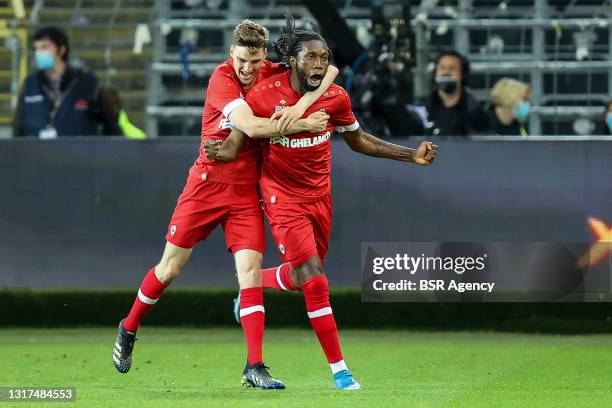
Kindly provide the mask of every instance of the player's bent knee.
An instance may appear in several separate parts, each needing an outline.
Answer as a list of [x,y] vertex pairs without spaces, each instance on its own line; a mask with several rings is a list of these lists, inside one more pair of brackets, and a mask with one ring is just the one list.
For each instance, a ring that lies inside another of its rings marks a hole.
[[155,272],[157,277],[162,283],[167,284],[177,277],[188,260],[193,249],[182,248],[167,242],[162,259],[156,267]]
[[295,273],[296,274],[292,274],[296,281],[295,283],[300,287],[304,283],[314,277],[320,275],[324,275],[324,273],[321,262],[318,256],[314,257],[309,259],[305,262],[299,266],[294,269]]
[[313,293],[324,294],[329,295],[329,284],[327,279],[325,275],[320,274],[314,276],[305,282],[309,282],[310,288]]

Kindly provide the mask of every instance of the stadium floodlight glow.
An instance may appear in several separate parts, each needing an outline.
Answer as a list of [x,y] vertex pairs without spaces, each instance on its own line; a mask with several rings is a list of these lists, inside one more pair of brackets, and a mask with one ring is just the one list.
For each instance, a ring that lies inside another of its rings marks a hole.
[[588,224],[596,239],[589,249],[579,260],[579,266],[583,268],[590,266],[595,266],[604,260],[612,250],[612,226],[608,226],[605,222],[592,217],[588,217]]

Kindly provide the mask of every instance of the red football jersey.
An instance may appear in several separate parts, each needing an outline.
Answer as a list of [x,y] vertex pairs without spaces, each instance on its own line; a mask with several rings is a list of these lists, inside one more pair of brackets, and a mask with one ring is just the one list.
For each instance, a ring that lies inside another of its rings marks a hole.
[[[199,156],[190,170],[190,175],[203,179],[228,184],[256,184],[259,178],[260,158],[260,150],[258,141],[248,139],[236,161],[225,163],[207,160],[203,148],[204,144],[207,139],[223,140],[229,136],[233,125],[226,117],[238,106],[246,103],[244,99],[247,92],[235,74],[232,61],[230,59],[217,66],[209,80],[202,118],[201,143],[199,151]],[[285,67],[265,60],[257,76],[257,83],[269,77],[287,71]]]
[[[331,146],[330,137],[334,130],[340,132],[356,130],[359,125],[352,111],[350,99],[347,93],[342,87],[332,84],[326,93],[305,112],[304,118],[316,111],[323,110],[330,115],[327,128],[319,134],[303,133],[274,137],[263,145],[263,161],[260,188],[265,202],[305,202],[317,200],[331,192]],[[290,70],[269,78],[254,86],[247,96],[246,100],[256,116],[269,117],[277,110],[294,105],[303,95],[290,88]]]

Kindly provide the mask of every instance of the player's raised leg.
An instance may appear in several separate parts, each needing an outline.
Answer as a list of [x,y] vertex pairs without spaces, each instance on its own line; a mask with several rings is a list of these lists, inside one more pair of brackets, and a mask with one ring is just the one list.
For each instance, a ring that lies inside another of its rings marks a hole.
[[296,286],[292,277],[292,271],[291,264],[287,262],[275,267],[262,269],[262,288],[265,289],[270,288],[282,291],[299,291],[300,289]]
[[171,281],[177,277],[190,256],[192,249],[182,248],[167,242],[160,262],[145,275],[128,316],[119,323],[118,332],[113,351],[113,362],[117,370],[122,373],[127,373],[131,367],[134,343],[136,339],[136,334],[141,320],[152,308]]
[[[275,289],[281,291],[299,291],[300,289],[294,283],[295,278],[291,278],[295,271],[291,268],[291,264],[287,262],[275,267],[262,269],[261,274],[262,289]],[[241,298],[239,293],[238,297],[234,301],[234,306],[233,311],[235,319],[240,324],[240,312]]]

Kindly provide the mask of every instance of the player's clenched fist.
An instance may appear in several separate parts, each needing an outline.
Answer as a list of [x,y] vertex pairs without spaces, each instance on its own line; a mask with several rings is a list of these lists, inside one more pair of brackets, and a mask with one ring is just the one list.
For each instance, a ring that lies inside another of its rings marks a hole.
[[221,145],[222,141],[220,140],[207,139],[204,143],[204,149],[206,157],[209,160],[215,160],[217,154]]
[[290,126],[291,126],[304,115],[306,109],[302,108],[299,103],[295,105],[290,107],[288,107],[274,113],[270,119],[270,121],[278,120],[277,129],[280,134],[286,134]]
[[306,119],[310,122],[309,125],[310,129],[309,130],[310,133],[318,133],[322,132],[326,129],[328,121],[330,117],[328,114],[322,111],[316,111],[309,115]]
[[433,144],[432,142],[426,141],[421,142],[416,151],[414,158],[414,163],[421,165],[427,165],[431,164],[437,155],[438,150],[438,146]]

